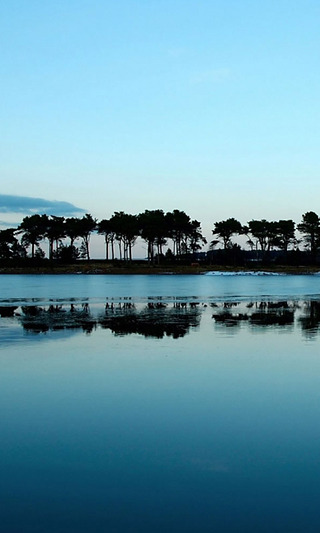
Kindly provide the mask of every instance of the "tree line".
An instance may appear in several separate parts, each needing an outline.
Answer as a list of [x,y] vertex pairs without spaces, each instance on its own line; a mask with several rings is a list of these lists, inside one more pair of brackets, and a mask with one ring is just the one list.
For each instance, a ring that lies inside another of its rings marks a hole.
[[[249,221],[246,225],[242,225],[239,221],[234,218],[216,222],[212,231],[213,235],[218,237],[209,243],[212,250],[218,243],[222,243],[224,250],[231,249],[234,245],[231,239],[234,235],[245,235],[247,238],[247,244],[251,250],[260,250],[264,256],[269,252],[275,249],[281,250],[286,254],[289,249],[299,249],[300,244],[303,244],[304,249],[309,251],[315,261],[317,252],[320,247],[320,218],[314,211],[309,211],[302,215],[302,221],[296,226],[295,222],[291,219],[272,221],[267,221],[266,219]],[[296,228],[301,235],[301,237],[297,237],[296,232]]]
[[[0,259],[44,258],[45,254],[40,245],[46,239],[48,244],[48,257],[50,261],[59,260],[65,262],[72,262],[80,258],[90,260],[90,236],[95,232],[103,236],[105,243],[105,259],[115,261],[116,253],[121,261],[132,261],[133,257],[132,251],[138,237],[145,241],[147,250],[147,259],[151,263],[194,256],[208,242],[202,233],[201,224],[198,220],[192,220],[184,211],[176,210],[166,213],[161,209],[147,210],[137,215],[128,214],[122,211],[116,212],[108,219],[103,219],[99,221],[90,214],[86,214],[81,218],[56,216],[44,214],[36,214],[24,217],[18,228],[0,229]],[[286,255],[289,250],[298,250],[301,244],[309,252],[312,262],[316,261],[317,252],[320,247],[320,217],[312,210],[302,215],[302,221],[296,225],[292,219],[274,221],[260,220],[252,220],[243,226],[237,219],[233,218],[215,222],[212,232],[214,238],[209,244],[209,250],[214,250],[219,244],[225,253],[236,248],[241,249],[233,240],[235,236],[246,236],[246,246],[253,250],[259,250],[265,257],[271,250],[282,250]],[[301,234],[297,238],[296,230]]]
[[73,217],[68,218],[43,214],[36,214],[24,217],[17,229],[10,228],[0,231],[0,258],[4,259],[17,258],[26,258],[29,250],[32,259],[45,257],[40,244],[43,240],[47,239],[49,252],[48,256],[49,260],[73,261],[79,258],[90,260],[90,238],[93,232],[103,235],[105,242],[105,260],[115,260],[117,246],[119,258],[124,261],[132,261],[132,248],[139,236],[147,243],[147,257],[149,262],[159,261],[164,255],[164,248],[170,239],[173,247],[166,253],[178,258],[187,253],[194,253],[202,247],[207,241],[201,232],[201,225],[199,221],[191,219],[184,211],[176,210],[165,213],[161,210],[147,210],[137,215],[128,214],[122,211],[114,213],[110,219],[97,220],[89,213],[80,218]]

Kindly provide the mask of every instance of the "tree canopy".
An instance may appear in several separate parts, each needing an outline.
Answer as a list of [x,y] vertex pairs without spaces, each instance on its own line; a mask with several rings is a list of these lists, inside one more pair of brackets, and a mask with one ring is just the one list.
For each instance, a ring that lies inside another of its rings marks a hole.
[[[217,222],[215,222],[214,228],[212,231],[213,235],[217,235],[218,241],[222,240],[223,244],[225,250],[231,246],[231,237],[236,234],[240,235],[242,232],[242,226],[240,222],[234,218],[229,218],[229,219]],[[211,244],[213,245],[213,240]]]

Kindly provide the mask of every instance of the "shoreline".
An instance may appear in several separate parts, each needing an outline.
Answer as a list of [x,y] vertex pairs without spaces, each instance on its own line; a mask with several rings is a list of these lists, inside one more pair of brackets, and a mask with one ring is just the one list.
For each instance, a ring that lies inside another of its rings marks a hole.
[[216,265],[149,265],[126,265],[116,266],[99,262],[92,261],[89,263],[66,265],[18,267],[0,267],[0,275],[77,275],[81,274],[92,275],[188,275],[201,275],[209,272],[234,273],[255,273],[305,275],[315,274],[320,272],[320,266],[289,266],[285,265],[253,267],[236,267]]

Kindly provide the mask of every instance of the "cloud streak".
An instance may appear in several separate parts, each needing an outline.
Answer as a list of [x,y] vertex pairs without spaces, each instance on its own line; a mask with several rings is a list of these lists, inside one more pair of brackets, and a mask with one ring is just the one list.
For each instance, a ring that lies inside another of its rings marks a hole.
[[31,215],[36,213],[60,216],[70,216],[86,212],[85,210],[74,205],[68,202],[60,201],[52,201],[41,198],[21,196],[11,195],[0,195],[0,213],[22,213],[26,215]]

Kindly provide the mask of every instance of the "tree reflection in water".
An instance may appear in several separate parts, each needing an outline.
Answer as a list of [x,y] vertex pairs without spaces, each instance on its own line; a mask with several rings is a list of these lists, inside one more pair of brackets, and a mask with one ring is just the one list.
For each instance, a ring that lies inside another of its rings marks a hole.
[[20,319],[22,325],[25,330],[34,333],[44,333],[48,331],[55,331],[63,329],[81,329],[87,333],[91,333],[96,327],[96,321],[90,312],[90,308],[88,303],[84,303],[79,310],[71,303],[69,311],[61,305],[50,305],[47,309],[39,306],[22,306],[22,310],[23,314]]
[[20,320],[23,327],[26,331],[38,334],[62,329],[82,329],[85,333],[90,333],[99,326],[104,329],[109,329],[116,335],[139,334],[147,337],[162,338],[167,335],[176,338],[185,336],[191,329],[200,325],[200,313],[197,307],[191,304],[181,307],[174,306],[169,308],[164,304],[158,303],[147,306],[138,312],[132,303],[106,305],[104,313],[95,316],[91,313],[89,303],[83,304],[80,310],[72,303],[69,310],[60,305],[50,306],[46,308],[35,306],[23,306]]
[[224,305],[223,311],[213,314],[212,317],[217,323],[221,323],[228,327],[237,326],[244,321],[248,322],[249,325],[254,327],[275,326],[284,326],[293,325],[294,321],[294,315],[296,304],[294,304],[290,307],[288,301],[270,302],[262,301],[260,302],[251,302],[246,305],[247,311],[245,312],[233,313],[229,310],[225,311],[226,306]]
[[312,300],[304,302],[304,312],[303,316],[299,317],[299,320],[302,330],[307,337],[311,338],[315,336],[319,332],[320,322],[320,301],[313,301]]
[[2,318],[9,317],[13,317],[15,312],[18,308],[17,306],[0,306],[0,317]]
[[185,336],[189,331],[191,327],[194,328],[200,325],[200,313],[197,308],[193,307],[189,308],[185,307],[181,308],[173,307],[167,308],[164,304],[158,305],[149,305],[144,310],[137,312],[131,309],[127,310],[129,312],[124,312],[123,308],[112,313],[107,309],[104,317],[100,319],[99,323],[101,327],[110,329],[116,335],[123,335],[135,333],[140,334],[146,337],[162,338],[167,335],[176,338]]
[[[6,306],[0,306],[0,317],[5,320],[14,320],[20,323],[26,332],[37,334],[62,330],[81,330],[89,335],[97,328],[109,330],[115,335],[120,336],[135,334],[161,339],[166,335],[175,339],[183,337],[192,330],[199,327],[202,313],[207,309],[207,304],[191,301],[173,301],[165,303],[159,299],[136,305],[130,301],[111,302],[100,306],[94,305],[90,308],[89,301],[79,304],[72,303],[61,305],[53,304],[48,306],[26,305],[19,307],[10,305]],[[307,301],[292,301],[210,302],[213,313],[212,317],[217,327],[233,328],[236,332],[240,327],[261,328],[271,327],[284,328],[298,327],[307,338],[314,338],[320,331],[320,301],[313,300]]]

